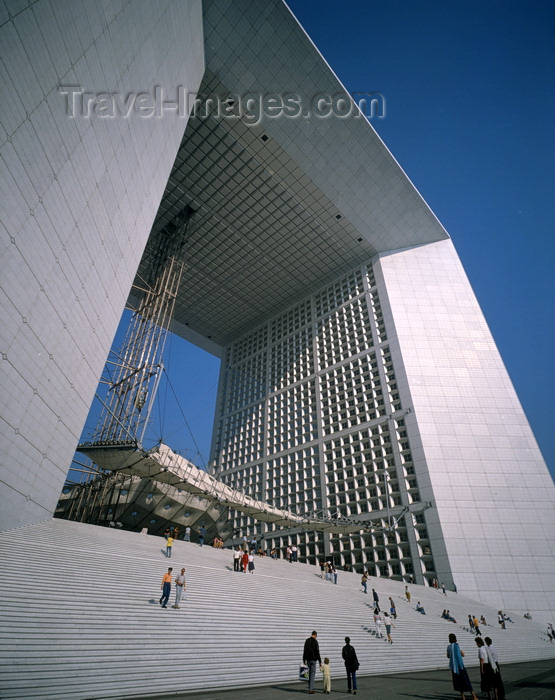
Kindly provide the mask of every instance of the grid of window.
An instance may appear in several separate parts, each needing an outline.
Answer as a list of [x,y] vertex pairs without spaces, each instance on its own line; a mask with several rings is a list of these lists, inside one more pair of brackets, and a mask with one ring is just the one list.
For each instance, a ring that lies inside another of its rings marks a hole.
[[263,465],[259,463],[226,474],[222,476],[222,481],[232,487],[256,499],[260,499],[264,498],[262,487],[263,482],[262,478],[263,472]]
[[400,495],[394,471],[395,464],[390,432],[387,421],[366,429],[358,430],[324,442],[324,451],[327,491],[327,504],[330,509],[337,509],[343,516],[358,515],[365,512],[382,510],[400,503]]
[[312,328],[306,328],[271,346],[270,354],[270,381],[271,391],[277,391],[306,378],[314,373],[314,363],[312,347]]
[[363,293],[364,290],[363,285],[362,274],[360,270],[357,270],[347,275],[340,280],[330,285],[315,295],[315,306],[317,318],[325,315],[351,299]]
[[[356,516],[374,512],[383,513],[403,504],[402,490],[408,494],[408,503],[420,500],[404,419],[399,419],[394,422],[395,429],[393,435],[387,422],[336,437],[324,443],[326,487],[324,502],[332,516],[336,513],[344,517]],[[389,524],[383,519],[372,521],[375,530],[362,536],[355,535],[335,536],[331,539],[331,551],[340,558],[342,564],[359,570],[366,569],[373,575],[399,578],[413,574],[413,562],[408,541],[407,518],[412,527],[413,515],[407,515],[397,525],[393,531],[387,533],[379,532],[379,527],[385,527]],[[420,566],[428,579],[432,577],[433,561],[424,515],[419,513],[414,519],[419,549]],[[402,465],[397,462],[393,448],[392,439],[399,445]]]
[[322,430],[324,436],[377,419],[385,413],[384,400],[378,369],[378,364],[375,353],[371,353],[339,366],[320,376],[321,396]]
[[400,457],[409,503],[420,502],[420,494],[412,456],[404,419],[399,419],[395,421],[395,430],[397,442],[399,447]]
[[376,330],[378,336],[379,342],[387,341],[387,334],[383,317],[383,314],[377,291],[378,290],[370,290],[369,295],[372,312]]
[[289,509],[301,514],[313,513],[321,509],[320,473],[318,447],[312,446],[267,460],[267,497],[270,503],[280,508]]
[[366,301],[363,297],[355,299],[350,303],[339,308],[318,322],[317,339],[318,361],[320,368],[326,368],[351,357],[372,347],[373,343],[369,316]]
[[[263,534],[268,546],[281,550],[295,543],[307,561],[316,562],[325,552],[324,544],[327,539],[336,564],[382,576],[401,578],[422,571],[425,578],[432,578],[434,563],[424,515],[407,514],[389,531],[388,510],[398,515],[402,507],[421,501],[390,348],[376,283],[371,264],[352,272],[233,344],[230,355],[232,362],[222,403],[223,411],[217,438],[223,478],[232,486],[281,508],[307,515],[323,511],[347,517],[371,518],[371,526],[361,534],[340,536],[311,532],[293,533],[274,524],[262,524],[236,511],[231,514],[234,529],[247,535]],[[317,408],[322,423],[319,435]],[[319,459],[319,449],[323,454],[323,464]]]
[[286,554],[286,550],[288,546],[296,545],[300,551],[300,556],[309,563],[316,564],[319,562],[320,558],[325,556],[324,541],[323,533],[304,531],[297,533],[289,533],[282,535],[279,534],[279,528],[271,525],[270,530],[272,534],[265,537],[268,550],[275,548],[281,558],[285,558]]
[[250,408],[242,410],[227,416],[224,423],[222,446],[220,456],[220,464],[223,469],[233,468],[262,458],[263,452],[264,426],[264,411],[263,404],[261,403]]
[[251,403],[259,401],[264,397],[266,390],[266,355],[259,354],[251,357],[235,367],[231,367],[228,372],[226,392],[227,398],[227,411],[231,412],[243,407]]
[[269,401],[268,424],[268,455],[278,453],[295,447],[318,438],[316,412],[315,384],[313,380],[303,384],[299,384],[270,397]]
[[375,529],[371,532],[365,532],[361,535],[351,536],[334,535],[330,542],[330,550],[335,559],[339,557],[347,567],[360,571],[365,570],[374,576],[390,577],[398,579],[413,574],[413,565],[408,544],[407,526],[402,522],[392,531],[382,531],[381,528],[387,529],[386,519],[374,523]]
[[285,336],[290,334],[311,323],[311,305],[309,299],[288,311],[272,321],[270,326],[271,330],[271,342],[274,343]]
[[265,349],[267,345],[267,327],[264,326],[250,333],[232,344],[230,361],[234,364],[240,363],[246,358],[251,355]]
[[376,282],[375,277],[372,266],[368,264],[365,268],[365,272],[367,281],[368,289],[372,288],[376,286]]
[[382,359],[385,370],[386,379],[389,401],[393,411],[398,411],[402,409],[400,396],[395,375],[393,363],[389,347],[383,347],[381,351]]

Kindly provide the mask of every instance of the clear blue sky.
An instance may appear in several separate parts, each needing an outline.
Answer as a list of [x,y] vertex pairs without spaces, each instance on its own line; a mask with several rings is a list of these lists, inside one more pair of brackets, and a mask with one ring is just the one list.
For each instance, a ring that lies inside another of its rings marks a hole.
[[[380,92],[386,100],[386,117],[371,121],[385,143],[451,235],[552,474],[555,474],[555,387],[553,367],[555,300],[554,270],[555,172],[553,116],[555,112],[555,4],[546,0],[430,1],[291,0],[288,4],[348,92]],[[168,357],[169,377],[189,425],[188,429],[167,385],[160,390],[168,396],[166,407],[153,421],[153,433],[200,464],[208,459],[220,361],[174,337]]]

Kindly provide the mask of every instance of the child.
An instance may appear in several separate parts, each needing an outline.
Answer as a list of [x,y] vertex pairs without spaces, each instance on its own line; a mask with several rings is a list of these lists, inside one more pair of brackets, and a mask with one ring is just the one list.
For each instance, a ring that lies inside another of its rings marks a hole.
[[321,668],[323,675],[323,692],[327,694],[331,693],[331,680],[330,671],[329,658],[325,657]]

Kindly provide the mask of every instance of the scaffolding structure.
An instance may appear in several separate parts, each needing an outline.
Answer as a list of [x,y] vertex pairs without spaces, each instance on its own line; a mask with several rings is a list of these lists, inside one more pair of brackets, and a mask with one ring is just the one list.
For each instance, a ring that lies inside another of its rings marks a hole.
[[141,445],[148,425],[151,412],[163,369],[164,348],[172,319],[177,295],[185,268],[182,256],[189,235],[193,211],[188,207],[182,210],[173,223],[160,232],[149,252],[150,261],[144,281],[144,287],[138,290],[142,295],[130,321],[122,347],[119,352],[111,351],[101,383],[109,385],[104,399],[97,395],[102,405],[100,416],[92,438],[93,444],[101,445],[126,444]]

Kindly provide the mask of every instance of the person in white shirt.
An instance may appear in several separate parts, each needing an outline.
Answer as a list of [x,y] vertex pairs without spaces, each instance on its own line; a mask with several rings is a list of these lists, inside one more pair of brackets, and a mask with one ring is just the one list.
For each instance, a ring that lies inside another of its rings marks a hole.
[[480,687],[482,692],[487,694],[488,700],[492,700],[494,696],[494,681],[493,670],[490,663],[484,641],[481,637],[476,637],[475,642],[478,648],[478,655],[480,667]]
[[505,700],[505,690],[500,671],[497,653],[493,645],[491,638],[485,637],[484,641],[485,641],[488,658],[493,671],[493,688],[496,700]]
[[373,616],[375,626],[376,636],[380,638],[384,637],[383,636],[381,632],[381,624],[382,620],[378,608],[375,608],[374,611],[374,618]]
[[183,593],[186,587],[185,568],[182,568],[180,573],[175,577],[175,581],[176,587],[175,586],[176,593],[175,604],[172,606],[175,610],[180,608],[179,602],[180,603]]

